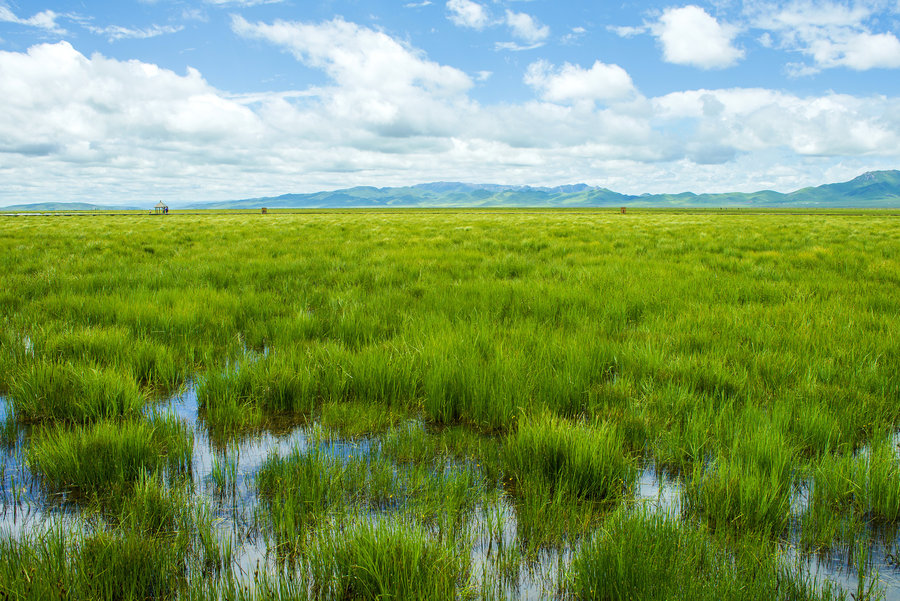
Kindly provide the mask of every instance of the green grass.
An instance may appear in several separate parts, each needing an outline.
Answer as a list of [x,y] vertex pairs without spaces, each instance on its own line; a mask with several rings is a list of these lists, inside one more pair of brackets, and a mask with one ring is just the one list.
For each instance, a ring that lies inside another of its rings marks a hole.
[[[260,539],[274,555],[291,554],[298,583],[263,568],[250,592],[219,574],[207,594],[240,598],[304,598],[310,591],[310,554],[325,534],[356,533],[353,524],[403,521],[402,530],[470,557],[491,549],[485,586],[472,584],[474,597],[516,597],[507,587],[549,555],[566,558],[602,538],[609,510],[629,505],[638,468],[652,464],[680,482],[686,525],[671,537],[718,560],[658,572],[661,590],[677,591],[683,573],[700,566],[731,579],[725,556],[753,590],[766,591],[769,580],[748,571],[745,550],[755,550],[769,575],[781,539],[796,538],[802,551],[867,546],[877,529],[895,527],[900,499],[896,450],[889,438],[900,425],[900,295],[900,221],[882,212],[837,213],[629,211],[628,219],[607,211],[367,211],[275,213],[268,217],[223,212],[149,220],[140,215],[67,219],[37,217],[0,222],[0,389],[12,408],[6,439],[22,438],[26,459],[47,493],[99,501],[107,528],[97,547],[130,549],[127,539],[185,522],[179,506],[213,503],[212,515],[228,512],[225,495],[252,516],[234,520],[237,545]],[[140,417],[148,403],[188,380],[196,382],[201,424],[220,459],[208,499],[145,496],[146,528],[122,518],[108,491],[133,490],[152,475],[160,488],[180,487],[167,473],[199,477],[180,467],[190,459],[190,429]],[[322,435],[320,452],[270,458],[258,475],[244,475],[247,490],[235,490],[225,448],[312,422]],[[327,451],[335,436],[369,440],[371,455],[337,460]],[[214,560],[215,535],[193,518],[192,544]],[[28,505],[20,472],[7,474],[7,493]],[[177,594],[203,596],[192,573],[187,573]],[[481,541],[482,519],[495,508],[495,536]],[[798,488],[809,485],[810,507],[791,505]],[[621,527],[626,552],[627,530],[649,528],[627,519]]]
[[104,419],[135,415],[140,412],[147,398],[145,394],[131,378],[111,370],[95,368],[85,364],[57,363],[40,361],[29,364],[13,376],[10,394],[17,419],[24,423],[54,420],[86,423]]
[[697,511],[714,528],[724,528],[739,532],[747,529],[776,536],[781,534],[787,526],[790,516],[790,502],[794,480],[792,454],[784,436],[773,426],[764,413],[756,411],[744,412],[743,420],[734,430],[731,448],[720,451],[709,465],[696,464],[686,489],[686,498],[689,507]]
[[896,522],[900,516],[900,462],[898,458],[896,445],[890,436],[881,435],[874,440],[869,448],[855,455],[848,453],[839,456],[829,455],[824,457],[815,465],[813,475],[813,505],[835,511],[851,509],[868,519],[883,522]]
[[81,515],[65,521],[59,520],[32,529],[21,537],[0,539],[0,595],[12,599],[88,599],[111,600],[177,599],[196,582],[208,580],[221,564],[222,548],[215,543],[210,520],[201,507],[193,506],[184,490],[167,486],[155,477],[141,477],[128,494],[109,499],[108,507],[87,506]]
[[503,462],[506,472],[518,487],[523,489],[538,481],[551,493],[558,491],[574,500],[587,499],[600,501],[621,498],[632,485],[636,474],[636,467],[633,460],[627,456],[624,446],[624,437],[615,425],[607,423],[590,424],[569,422],[556,418],[542,416],[520,419],[516,432],[507,436],[502,451]]
[[103,421],[87,426],[48,426],[36,431],[27,452],[27,457],[33,471],[41,477],[42,484],[50,491],[67,491],[79,496],[96,497],[127,493],[125,486],[135,483],[145,474],[166,471],[173,475],[190,467],[193,436],[184,424],[173,418],[158,418],[151,421]]
[[692,528],[679,520],[665,515],[637,511],[615,513],[595,536],[581,547],[572,560],[569,586],[575,599],[603,601],[636,600],[705,600],[716,601],[739,600],[819,600],[848,598],[828,586],[819,589],[810,576],[798,572],[795,566],[779,564],[764,546],[748,540],[732,554],[706,532]]
[[428,600],[450,600],[459,598],[459,589],[464,588],[467,571],[466,562],[452,545],[435,540],[424,529],[401,522],[381,520],[375,523],[365,522],[354,524],[339,533],[326,535],[318,541],[311,560],[311,572],[318,586],[317,597],[325,599],[348,599],[371,600],[389,599]]

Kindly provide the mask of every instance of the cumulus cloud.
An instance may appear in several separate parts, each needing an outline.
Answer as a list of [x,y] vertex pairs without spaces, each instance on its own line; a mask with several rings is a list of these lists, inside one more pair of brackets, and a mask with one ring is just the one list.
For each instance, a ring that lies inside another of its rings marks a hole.
[[505,20],[511,31],[514,36],[522,40],[527,44],[535,45],[543,42],[550,36],[550,28],[540,23],[533,17],[526,13],[517,13],[506,9]]
[[62,15],[51,10],[42,11],[28,18],[21,18],[17,16],[6,6],[0,5],[0,21],[13,23],[42,29],[48,32],[58,34],[62,34],[66,33],[65,29],[58,25],[57,21]]
[[697,90],[673,93],[653,99],[654,112],[660,119],[693,127],[692,139],[731,146],[739,151],[754,152],[769,149],[787,149],[799,155],[820,156],[860,155],[884,153],[893,154],[888,149],[893,144],[900,144],[900,119],[892,115],[892,107],[900,105],[900,100],[881,97],[863,99],[848,95],[830,93],[824,96],[804,98],[792,94],[764,89],[743,88],[719,90]]
[[471,0],[449,0],[446,5],[447,8],[450,12],[449,18],[454,23],[461,26],[480,30],[487,26],[490,22],[488,14],[484,7],[480,4]]
[[627,72],[618,65],[608,65],[597,60],[589,70],[566,62],[562,67],[556,68],[544,60],[529,64],[524,80],[527,84],[540,91],[544,99],[552,102],[589,101],[599,101],[619,99],[632,95],[635,91],[633,83]]
[[323,23],[290,22],[278,20],[272,23],[251,23],[238,15],[232,18],[232,29],[240,36],[265,40],[288,51],[302,62],[323,70],[339,84],[349,87],[394,93],[401,93],[416,89],[441,95],[462,93],[473,84],[468,76],[460,70],[428,60],[423,53],[379,31],[348,22],[339,17]]
[[753,26],[765,30],[764,39],[769,46],[806,55],[812,62],[800,63],[795,62],[788,65],[788,72],[795,75],[815,74],[825,69],[841,67],[862,71],[877,68],[900,68],[900,41],[892,31],[877,31],[873,29],[877,22],[876,3],[857,2],[851,6],[832,2],[820,2],[794,1],[784,4],[768,2],[750,4],[746,10],[747,16]]
[[[657,22],[651,26],[651,30],[661,44],[665,61],[675,64],[696,66],[702,69],[717,69],[735,65],[744,55],[743,50],[736,48],[733,44],[737,31],[735,27],[720,23],[703,9],[694,5],[666,9]],[[631,32],[626,28],[619,33],[628,36]]]
[[448,0],[446,6],[450,12],[449,19],[457,25],[478,30],[482,30],[488,27],[507,26],[510,32],[518,41],[503,41],[494,43],[497,50],[511,50],[515,51],[532,49],[542,46],[550,35],[550,28],[540,22],[531,15],[523,12],[517,12],[507,9],[503,17],[498,19],[492,18],[488,11],[483,5],[471,0]]

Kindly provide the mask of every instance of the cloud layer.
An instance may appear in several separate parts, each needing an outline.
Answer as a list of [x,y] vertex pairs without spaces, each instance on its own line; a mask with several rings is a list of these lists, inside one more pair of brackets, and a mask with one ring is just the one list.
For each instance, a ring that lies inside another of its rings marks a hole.
[[[516,102],[479,103],[472,94],[488,74],[466,71],[433,59],[411,43],[381,30],[338,18],[322,21],[253,20],[234,14],[229,25],[238,39],[277,49],[324,76],[324,84],[288,91],[233,95],[212,85],[194,68],[179,74],[148,62],[84,54],[67,42],[37,44],[25,51],[0,51],[0,167],[5,175],[0,204],[49,199],[124,201],[132,198],[223,199],[358,185],[401,185],[436,179],[546,185],[586,181],[626,192],[776,188],[787,190],[828,178],[837,181],[873,168],[895,168],[900,158],[900,98],[832,93],[803,95],[757,87],[690,89],[649,97],[621,65],[595,60],[582,63],[537,59],[522,65],[519,78],[532,97]],[[723,68],[742,57],[733,28],[694,6],[664,11],[650,24],[669,60],[705,69]],[[838,44],[837,30],[852,33],[837,53],[808,54],[813,67],[827,68],[828,60],[883,64],[892,53],[891,41],[865,26],[867,16],[834,10],[809,27],[829,29],[828,44]],[[770,44],[795,44],[802,55],[815,46],[787,31],[798,10],[769,14]],[[518,35],[523,44],[544,39],[543,27],[533,20]],[[688,47],[669,40],[687,36],[705,34],[704,43]],[[868,36],[856,47],[852,41],[857,34]]]

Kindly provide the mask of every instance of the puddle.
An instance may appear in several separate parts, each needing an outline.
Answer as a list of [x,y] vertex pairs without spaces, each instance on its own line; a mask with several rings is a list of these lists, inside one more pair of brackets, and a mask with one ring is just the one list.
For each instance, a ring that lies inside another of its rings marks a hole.
[[[786,564],[800,569],[814,580],[820,586],[827,580],[833,582],[849,593],[856,595],[859,590],[859,574],[847,549],[835,549],[824,553],[800,555],[794,546],[788,545],[783,548],[784,555],[782,559]],[[877,543],[869,546],[867,564],[870,570],[863,578],[863,585],[866,591],[871,590],[879,592],[873,597],[858,596],[853,598],[878,598],[887,601],[900,601],[900,570],[893,555],[896,551],[896,547],[892,548],[882,543]]]
[[682,510],[682,485],[680,481],[670,477],[651,464],[646,466],[639,477],[635,493],[635,499],[640,503],[649,506],[653,511],[673,515],[680,515]]

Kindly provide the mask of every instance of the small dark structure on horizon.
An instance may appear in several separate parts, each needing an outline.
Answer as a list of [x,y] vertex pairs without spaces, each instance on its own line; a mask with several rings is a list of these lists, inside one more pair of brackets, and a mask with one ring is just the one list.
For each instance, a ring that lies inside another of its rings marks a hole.
[[161,201],[159,201],[154,207],[154,211],[158,214],[167,214],[168,212],[168,206],[166,205]]
[[261,210],[261,214],[265,215],[266,213],[267,215],[267,209],[266,207],[262,207]]
[[620,209],[621,214],[626,214],[626,207],[622,206]]

